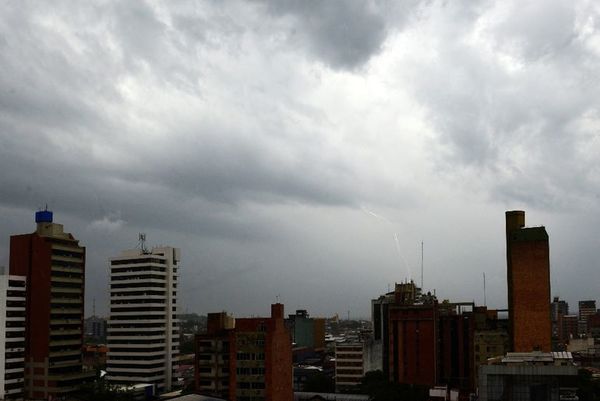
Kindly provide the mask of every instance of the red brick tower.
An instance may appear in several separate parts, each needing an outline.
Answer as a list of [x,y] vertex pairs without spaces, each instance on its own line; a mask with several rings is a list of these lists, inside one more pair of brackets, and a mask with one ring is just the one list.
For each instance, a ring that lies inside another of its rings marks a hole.
[[536,350],[551,352],[550,276],[549,267],[549,250],[548,235],[544,227],[525,228],[525,211],[506,211],[507,269],[507,276],[509,319],[509,335],[511,343],[511,350],[515,352],[530,352]]

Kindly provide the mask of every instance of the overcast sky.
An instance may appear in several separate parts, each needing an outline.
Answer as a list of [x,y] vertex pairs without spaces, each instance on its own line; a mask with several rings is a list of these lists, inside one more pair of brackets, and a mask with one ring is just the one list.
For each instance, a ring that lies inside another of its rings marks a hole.
[[269,313],[269,304],[281,299],[289,313],[300,307],[315,316],[369,316],[370,301],[398,282],[411,278],[420,283],[421,245],[424,241],[424,287],[444,299],[483,302],[483,272],[487,279],[487,305],[506,308],[504,210],[524,209],[528,226],[545,225],[550,236],[552,294],[564,297],[575,311],[578,299],[597,299],[600,286],[600,111],[600,3],[593,1],[270,1],[70,1],[36,2],[9,0],[0,3],[0,263],[8,265],[9,235],[34,231],[34,211],[48,203],[58,221],[87,247],[86,312],[91,313],[94,298],[98,314],[108,313],[108,258],[136,245],[139,231],[146,233],[150,245],[168,244],[182,249],[181,294],[182,309],[202,313],[226,310],[238,316]]

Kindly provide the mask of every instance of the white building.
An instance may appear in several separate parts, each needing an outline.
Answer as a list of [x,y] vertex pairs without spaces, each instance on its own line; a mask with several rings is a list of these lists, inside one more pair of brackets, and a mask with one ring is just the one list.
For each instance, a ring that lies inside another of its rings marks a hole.
[[24,374],[25,352],[25,328],[26,306],[26,278],[22,276],[12,276],[1,274],[0,279],[0,400],[22,400],[24,396]]
[[336,392],[352,391],[355,386],[359,385],[364,374],[363,365],[363,342],[336,342],[335,347],[335,378]]
[[149,251],[142,249],[125,251],[110,261],[110,316],[107,339],[109,349],[107,357],[107,376],[109,381],[115,384],[130,385],[149,383],[156,385],[156,393],[169,392],[177,381],[177,369],[179,349],[179,326],[177,316],[177,281],[180,250],[172,247],[157,247]]

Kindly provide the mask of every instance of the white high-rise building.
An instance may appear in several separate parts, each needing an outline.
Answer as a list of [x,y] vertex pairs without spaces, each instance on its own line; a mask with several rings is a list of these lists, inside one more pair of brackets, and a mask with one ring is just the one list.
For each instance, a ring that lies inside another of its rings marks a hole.
[[0,279],[0,400],[23,400],[24,396],[25,350],[26,291],[26,278],[22,276],[7,275],[1,274]]
[[141,249],[129,250],[110,260],[110,316],[107,339],[109,349],[107,359],[107,376],[110,383],[130,386],[138,384],[154,384],[157,393],[170,391],[176,383],[179,348],[179,326],[177,316],[177,282],[180,250],[172,247],[156,247],[148,252],[142,245]]

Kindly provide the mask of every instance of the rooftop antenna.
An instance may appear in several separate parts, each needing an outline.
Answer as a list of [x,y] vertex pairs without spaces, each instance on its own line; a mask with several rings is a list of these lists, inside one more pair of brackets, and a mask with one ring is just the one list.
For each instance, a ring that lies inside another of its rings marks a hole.
[[424,260],[424,244],[422,240],[421,242],[421,289],[425,288],[424,287],[423,280]]
[[145,254],[149,253],[147,248],[146,245],[146,234],[144,233],[139,233],[139,240],[138,245],[143,254]]
[[486,283],[485,272],[483,272],[483,284],[484,300],[484,306],[487,306],[486,301]]
[[95,318],[96,314],[96,300],[97,299],[93,298],[93,315]]

